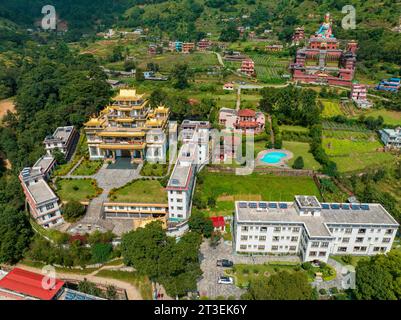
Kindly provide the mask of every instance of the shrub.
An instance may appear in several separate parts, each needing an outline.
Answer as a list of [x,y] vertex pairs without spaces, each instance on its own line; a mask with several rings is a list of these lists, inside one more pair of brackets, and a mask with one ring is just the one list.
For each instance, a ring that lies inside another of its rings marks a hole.
[[304,270],[308,270],[307,271],[312,269],[312,264],[309,262],[303,262],[305,263],[301,263],[303,264],[301,265]]
[[327,293],[327,291],[326,290],[322,288],[322,289],[319,290],[319,293],[322,295],[326,295]]
[[83,206],[80,202],[76,201],[70,201],[65,205],[63,209],[63,213],[64,219],[68,222],[74,222],[81,218],[85,213],[85,206]]
[[338,293],[338,289],[336,287],[332,287],[331,289],[330,287],[330,292],[333,294],[337,294]]
[[97,243],[92,246],[91,250],[92,258],[93,262],[98,263],[102,263],[107,261],[110,257],[112,250],[112,245],[109,243]]
[[302,156],[300,156],[296,158],[292,167],[294,168],[292,169],[299,169],[299,170],[304,168],[304,161]]

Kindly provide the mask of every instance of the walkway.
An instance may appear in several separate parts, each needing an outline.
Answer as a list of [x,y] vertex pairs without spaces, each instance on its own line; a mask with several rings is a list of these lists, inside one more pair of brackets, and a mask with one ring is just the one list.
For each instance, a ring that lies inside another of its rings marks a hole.
[[[110,278],[104,278],[96,275],[100,270],[105,269],[112,269],[106,266],[105,266],[88,275],[83,275],[71,273],[67,273],[57,272],[56,277],[65,280],[71,280],[84,281],[85,279],[91,282],[101,285],[112,285],[122,289],[125,289],[129,300],[143,300],[138,288],[127,282]],[[29,271],[41,274],[42,270],[39,268],[30,267],[22,264],[17,264],[16,267]],[[116,266],[113,267],[116,268]]]
[[99,187],[103,190],[102,194],[90,201],[86,214],[81,220],[71,225],[68,231],[71,232],[83,233],[90,232],[94,230],[104,231],[108,230],[115,231],[119,234],[121,230],[125,231],[127,222],[121,224],[117,220],[116,224],[118,225],[118,230],[115,230],[116,226],[112,221],[103,219],[103,203],[107,202],[110,191],[113,189],[122,187],[132,181],[140,178],[139,174],[142,167],[142,165],[138,165],[133,169],[109,169],[109,164],[104,164],[102,168],[93,176],[69,176],[70,179],[83,179],[87,178],[96,180]]

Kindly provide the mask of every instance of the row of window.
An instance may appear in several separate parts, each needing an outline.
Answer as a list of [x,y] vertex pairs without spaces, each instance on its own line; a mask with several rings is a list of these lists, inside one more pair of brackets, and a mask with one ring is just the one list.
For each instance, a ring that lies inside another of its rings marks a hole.
[[[367,247],[365,246],[356,246],[353,248],[353,252],[365,252],[367,251]],[[376,252],[383,252],[387,250],[387,248],[385,247],[374,247],[373,251]],[[347,252],[347,247],[339,247],[337,250],[337,251],[342,253]]]
[[[181,203],[184,201],[182,199],[178,199],[177,197],[176,201],[177,203]],[[174,198],[170,198],[170,202],[174,202]]]
[[[178,205],[176,209],[179,211],[182,211],[183,209],[183,207],[179,206]],[[174,206],[170,206],[170,209],[173,210],[176,208]]]
[[329,246],[329,242],[321,242],[323,243],[317,242],[312,242],[311,247],[316,248],[320,247],[319,246],[323,248],[327,248]]
[[[344,237],[346,238],[338,238],[338,241],[342,241],[342,243],[348,243],[350,242],[350,238]],[[365,238],[361,237],[357,237],[355,240],[356,243],[360,243],[364,242]],[[382,243],[389,243],[391,242],[391,238],[390,238],[387,237],[382,239]],[[374,240],[376,242],[380,241],[379,240],[379,237],[375,237]],[[368,236],[367,241],[372,241],[372,238]]]
[[[347,234],[351,234],[353,230],[352,228],[329,228],[330,232],[344,232]],[[359,229],[358,230],[358,234],[365,234],[367,233],[367,229],[365,228],[361,228]],[[370,229],[370,233],[374,233],[375,230],[376,230],[376,233],[380,233],[382,230],[382,229],[372,229],[374,228]],[[394,230],[395,229],[386,229],[386,234],[393,234]]]
[[[269,227],[262,227],[254,226],[256,227],[250,226],[251,227],[246,226],[242,226],[240,231],[247,232],[254,229],[255,227],[255,230],[260,230],[260,232],[267,232],[268,228]],[[300,231],[300,228],[298,227],[274,227],[274,232],[289,231],[291,231],[295,233]]]
[[310,257],[314,257],[318,256],[321,257],[325,257],[327,254],[327,252],[321,251],[320,252],[314,251],[310,251],[309,255]]
[[[262,241],[266,241],[266,236],[254,236],[242,235],[241,238],[242,241],[253,240],[251,239]],[[278,236],[274,236],[272,239],[273,242],[276,242],[282,240],[291,240],[291,242],[298,242],[298,237],[291,237],[287,236],[287,237],[282,236],[281,238]]]
[[[266,246],[264,245],[240,245],[240,250],[255,249],[261,250],[265,250],[266,248]],[[291,251],[296,251],[296,246],[272,246],[271,249],[271,251],[277,251],[280,249],[285,249]]]
[[54,209],[55,207],[54,203],[50,203],[46,205],[39,208],[39,210],[42,214],[43,211],[48,211]]

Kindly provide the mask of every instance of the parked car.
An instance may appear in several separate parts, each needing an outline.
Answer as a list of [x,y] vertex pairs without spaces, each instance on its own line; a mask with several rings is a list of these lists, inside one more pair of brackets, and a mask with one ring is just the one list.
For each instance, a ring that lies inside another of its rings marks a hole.
[[221,260],[217,260],[216,266],[221,267],[226,267],[228,268],[233,266],[233,262],[229,260],[225,259],[219,259]]
[[220,276],[218,280],[218,284],[232,284],[230,285],[234,284],[234,279],[232,277],[224,276]]

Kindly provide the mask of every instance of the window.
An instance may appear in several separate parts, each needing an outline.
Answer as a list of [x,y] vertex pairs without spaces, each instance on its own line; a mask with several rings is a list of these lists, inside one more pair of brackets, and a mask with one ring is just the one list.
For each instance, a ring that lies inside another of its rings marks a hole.
[[273,239],[274,242],[278,242],[280,240],[278,236],[274,236]]
[[386,232],[387,235],[393,234],[393,231],[395,230],[391,229],[387,229]]
[[346,234],[351,234],[352,232],[352,228],[346,228],[345,231]]
[[242,237],[241,235],[241,240],[244,241],[248,240],[248,236],[244,235]]
[[315,248],[318,247],[319,247],[319,242],[312,242],[312,245],[311,246]]
[[298,241],[298,237],[291,237],[291,241],[293,242],[297,242]]
[[182,203],[184,201],[181,199],[177,199],[178,204],[179,203]]
[[245,245],[240,245],[240,249],[242,250],[246,250],[247,248],[247,246]]
[[321,245],[322,248],[327,248],[329,246],[329,242],[322,242]]
[[277,251],[278,250],[278,246],[272,246],[272,251]]
[[367,247],[362,247],[361,246],[360,251],[366,251],[367,249]]
[[315,256],[316,256],[317,253],[315,251],[311,251],[309,254],[309,256],[312,256],[310,257]]
[[380,247],[374,247],[373,251],[376,252],[378,252],[380,249]]
[[339,247],[338,250],[338,252],[346,252],[347,251],[347,247]]
[[248,227],[246,226],[242,226],[241,231],[247,232],[248,231]]
[[383,238],[382,242],[385,243],[389,243],[391,240],[391,238]]
[[366,229],[362,228],[358,230],[358,234],[365,234],[366,233]]
[[54,203],[49,203],[51,204],[47,204],[46,207],[47,210],[50,210],[54,208]]
[[326,252],[319,252],[319,257],[325,257],[326,256]]
[[260,230],[262,232],[267,232],[267,227],[261,227]]
[[259,245],[258,248],[258,250],[265,250],[265,246],[263,245]]
[[183,207],[177,207],[177,210],[183,210]]
[[289,249],[291,251],[295,251],[296,250],[296,246],[290,246]]
[[293,232],[299,232],[300,228],[298,227],[294,227],[293,230]]
[[359,237],[357,238],[356,239],[356,243],[360,243],[363,242],[364,238],[363,237]]
[[275,227],[274,230],[274,232],[280,232],[281,231],[281,227]]
[[266,241],[266,236],[259,236],[259,241]]

